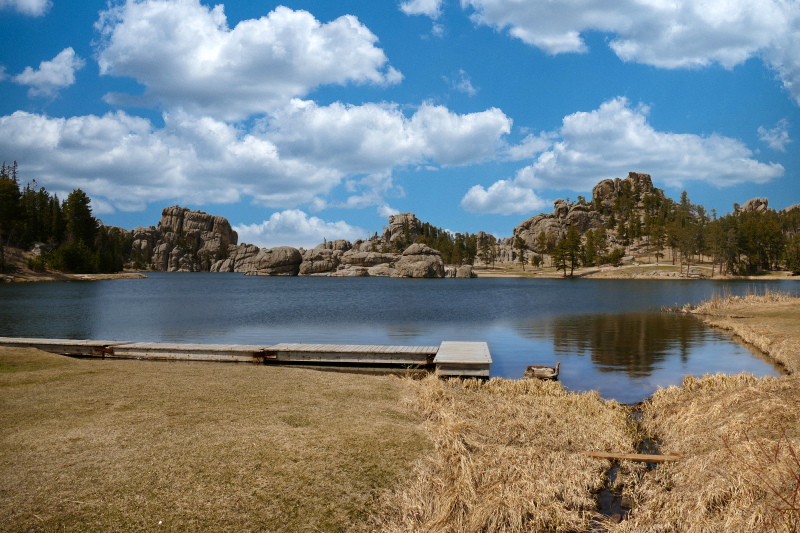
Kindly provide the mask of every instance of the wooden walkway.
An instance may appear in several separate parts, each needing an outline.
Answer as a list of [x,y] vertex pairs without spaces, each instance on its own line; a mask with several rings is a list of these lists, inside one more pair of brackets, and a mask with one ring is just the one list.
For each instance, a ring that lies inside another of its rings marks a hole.
[[492,360],[486,342],[459,342],[445,341],[439,346],[348,345],[286,343],[272,345],[191,344],[169,343],[141,343],[117,341],[54,339],[17,338],[0,337],[0,346],[17,347],[30,347],[57,354],[88,357],[163,360],[268,363],[348,364],[434,367],[438,376],[488,377]]

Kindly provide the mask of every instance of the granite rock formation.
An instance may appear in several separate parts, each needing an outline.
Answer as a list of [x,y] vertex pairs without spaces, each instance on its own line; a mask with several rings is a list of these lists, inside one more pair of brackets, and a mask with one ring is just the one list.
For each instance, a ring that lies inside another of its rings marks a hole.
[[[555,200],[553,212],[538,214],[523,222],[513,230],[513,238],[503,243],[507,246],[512,246],[517,237],[522,238],[530,250],[534,250],[537,237],[543,232],[550,239],[559,239],[565,236],[569,227],[574,227],[582,234],[591,229],[597,229],[606,225],[609,217],[603,213],[611,211],[617,200],[625,190],[635,191],[640,200],[635,207],[641,211],[644,207],[643,199],[650,195],[657,195],[664,199],[664,191],[654,187],[650,175],[631,171],[626,179],[602,180],[592,189],[592,198],[590,202],[583,201],[568,203],[561,199]],[[516,256],[516,252],[510,251],[509,255]]]
[[224,217],[211,215],[201,211],[194,211],[178,206],[163,208],[161,219],[157,226],[139,227],[133,230],[133,240],[131,252],[132,261],[151,266],[154,271],[210,271],[221,260],[226,258],[229,247],[237,244],[238,236]]
[[441,254],[438,250],[433,249],[423,244],[416,243],[408,247],[403,253],[400,259],[395,265],[395,273],[392,277],[427,278],[440,278],[444,277],[444,265]]
[[756,197],[746,202],[741,206],[740,210],[743,212],[764,212],[768,210],[768,200],[766,197],[760,198]]

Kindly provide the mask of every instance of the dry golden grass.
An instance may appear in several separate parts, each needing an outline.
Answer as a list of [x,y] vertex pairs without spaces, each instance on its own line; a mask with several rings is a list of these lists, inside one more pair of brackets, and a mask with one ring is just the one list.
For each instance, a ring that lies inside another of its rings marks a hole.
[[359,531],[369,528],[372,513],[381,496],[431,447],[416,416],[409,415],[400,405],[404,382],[382,377],[328,373],[295,368],[237,364],[177,363],[119,360],[78,360],[31,350],[0,348],[0,530],[5,531],[281,531]]
[[[645,408],[642,420],[643,427],[662,440],[662,452],[678,452],[686,455],[683,460],[661,466],[644,477],[634,491],[635,507],[630,519],[612,529],[615,533],[628,532],[762,532],[775,530],[789,531],[773,508],[781,505],[777,497],[746,463],[756,465],[763,456],[755,443],[760,442],[773,451],[782,431],[786,429],[789,442],[796,450],[800,449],[800,377],[758,378],[743,374],[736,376],[707,376],[700,380],[690,377],[685,378],[683,386],[659,390]],[[791,471],[784,446],[776,461],[764,461],[764,479],[770,480],[781,494],[790,495],[797,479]]]
[[[603,489],[611,462],[587,457],[580,453],[587,450],[634,452],[634,438],[629,432],[626,409],[614,402],[603,402],[596,392],[578,394],[566,392],[558,382],[532,380],[444,381],[432,377],[413,383],[409,406],[424,416],[436,450],[418,467],[409,483],[389,497],[379,530],[397,532],[468,532],[589,531],[595,518],[596,494]],[[626,469],[637,469],[627,462]]]
[[700,315],[708,325],[730,331],[780,364],[790,373],[800,372],[800,298],[784,292],[767,290],[763,293],[749,293],[742,297],[729,295],[717,296],[696,306],[685,305],[680,311]]
[[776,291],[766,288],[764,292],[748,291],[743,296],[733,295],[729,293],[725,294],[718,294],[694,307],[688,306],[689,311],[696,314],[710,314],[721,311],[736,309],[746,306],[750,307],[782,302],[800,301],[798,298],[787,292],[781,291]]

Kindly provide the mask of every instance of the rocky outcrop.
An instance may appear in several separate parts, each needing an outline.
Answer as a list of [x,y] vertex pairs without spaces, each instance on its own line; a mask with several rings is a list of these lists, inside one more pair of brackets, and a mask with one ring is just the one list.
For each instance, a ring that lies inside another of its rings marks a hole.
[[[618,198],[627,192],[640,199],[635,207],[640,209],[644,207],[643,199],[650,195],[665,197],[663,191],[654,187],[650,175],[631,171],[626,179],[602,180],[592,189],[592,201],[587,203],[583,201],[568,203],[561,199],[555,200],[553,212],[538,214],[523,222],[514,229],[512,239],[508,244],[512,246],[517,236],[523,239],[529,250],[535,250],[537,237],[543,232],[548,239],[557,240],[565,236],[570,227],[574,227],[581,233],[607,226],[609,217],[603,213],[610,212]],[[506,255],[516,256],[516,253],[506,250]],[[500,261],[508,259],[504,257]]]
[[390,264],[395,262],[401,257],[397,254],[373,252],[358,252],[351,250],[342,255],[341,260],[341,264],[363,267],[371,267],[383,264]]
[[187,256],[185,251],[180,246],[176,246],[172,250],[169,255],[167,272],[190,272],[194,271],[193,264]]
[[140,255],[143,259],[148,260],[152,258],[153,252],[158,243],[160,233],[153,225],[146,228],[140,226],[133,230],[133,239],[131,254],[133,256]]
[[384,229],[384,237],[387,241],[387,245],[391,245],[398,241],[403,242],[413,242],[422,232],[422,223],[414,214],[409,212],[389,216],[389,227]]
[[172,244],[165,242],[158,245],[153,249],[152,266],[153,270],[160,271],[167,271],[169,267],[169,262],[170,254],[173,248]]
[[746,202],[741,206],[740,210],[743,212],[764,212],[768,210],[768,200],[766,197],[760,198],[756,197]]
[[403,252],[402,256],[395,266],[395,272],[394,277],[421,278],[440,278],[444,277],[444,265],[440,252],[425,245],[416,243],[410,246]]
[[245,262],[244,273],[248,275],[273,276],[294,276],[298,275],[303,258],[298,250],[291,247],[283,246],[270,249],[261,249],[254,258]]
[[463,265],[459,267],[458,266],[455,277],[458,278],[463,278],[467,279],[472,278],[478,278],[477,273],[473,272],[473,267],[470,265]]
[[238,236],[224,217],[211,215],[201,211],[194,211],[178,206],[163,208],[161,219],[157,226],[139,227],[132,231],[133,237],[130,255],[131,263],[149,264],[152,269],[158,271],[230,271],[230,264],[225,264],[229,248],[237,246]]
[[315,249],[327,250],[336,251],[346,252],[352,248],[352,245],[349,241],[342,239],[331,241],[327,241],[316,246]]
[[339,265],[342,254],[340,250],[315,248],[315,249],[306,251],[302,256],[303,260],[300,266],[299,275],[312,275],[335,271]]
[[369,277],[390,277],[395,276],[396,272],[395,268],[389,264],[382,264],[377,266],[369,267],[367,270]]
[[329,274],[332,277],[368,277],[369,273],[367,268],[354,266],[350,266],[343,268]]

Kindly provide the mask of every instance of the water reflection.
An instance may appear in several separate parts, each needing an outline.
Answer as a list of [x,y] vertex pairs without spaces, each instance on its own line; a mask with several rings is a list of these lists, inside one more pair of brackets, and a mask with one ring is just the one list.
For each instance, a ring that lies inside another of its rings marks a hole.
[[776,375],[777,371],[719,332],[705,328],[696,317],[652,312],[664,305],[699,301],[726,290],[738,295],[748,290],[800,290],[795,282],[743,284],[700,281],[683,283],[672,281],[579,280],[575,281],[486,278],[458,284],[443,280],[409,280],[378,278],[265,278],[218,274],[152,274],[148,280],[121,280],[98,283],[56,283],[0,286],[0,336],[137,340],[141,341],[264,344],[283,343],[436,345],[445,340],[487,341],[493,358],[491,376],[521,379],[526,365],[562,363],[560,380],[570,390],[598,390],[603,397],[631,403],[651,395],[657,388],[679,384],[687,374],[752,372],[757,375]]
[[616,314],[578,315],[557,317],[542,321],[532,321],[519,324],[516,329],[521,336],[539,340],[546,338],[552,342],[556,359],[572,355],[589,355],[598,372],[623,372],[632,377],[648,377],[657,368],[663,365],[668,356],[678,356],[683,363],[687,362],[692,349],[703,336],[704,326],[695,317],[660,313],[626,313]]

